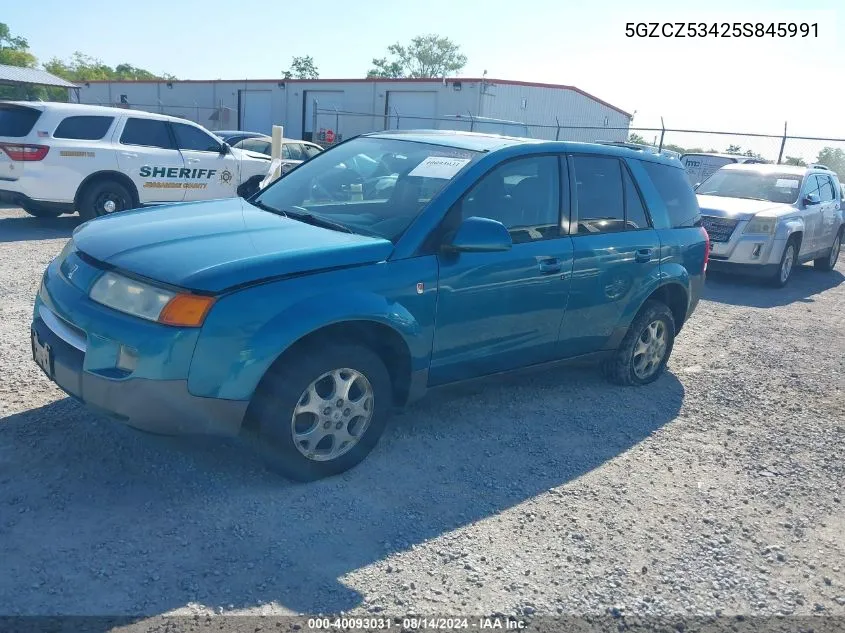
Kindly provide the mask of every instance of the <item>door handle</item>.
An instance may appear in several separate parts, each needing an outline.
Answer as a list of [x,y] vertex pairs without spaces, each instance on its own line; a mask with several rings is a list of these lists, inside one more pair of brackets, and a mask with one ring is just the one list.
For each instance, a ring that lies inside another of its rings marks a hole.
[[137,158],[139,154],[135,153],[125,152],[121,152],[121,153],[124,157],[133,158]]
[[635,256],[635,260],[640,263],[646,263],[652,260],[653,250],[654,249],[648,248],[644,249],[640,249],[636,252]]
[[541,273],[545,274],[556,273],[561,271],[562,267],[561,261],[556,258],[550,258],[539,261],[539,269]]
[[196,158],[189,158],[185,160],[189,163],[196,163],[200,162],[200,159]]

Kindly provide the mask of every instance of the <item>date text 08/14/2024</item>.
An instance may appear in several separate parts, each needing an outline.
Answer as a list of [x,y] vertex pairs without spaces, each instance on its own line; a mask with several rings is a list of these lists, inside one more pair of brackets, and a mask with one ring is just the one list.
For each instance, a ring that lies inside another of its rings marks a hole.
[[378,618],[356,618],[352,617],[332,618],[309,618],[308,623],[308,630],[375,630],[396,628],[406,630],[457,630],[466,629],[493,630],[497,629],[508,630],[520,630],[525,628],[526,622],[522,620],[495,616],[497,617],[478,617],[474,618],[458,617],[436,618],[415,617],[393,618],[388,617]]

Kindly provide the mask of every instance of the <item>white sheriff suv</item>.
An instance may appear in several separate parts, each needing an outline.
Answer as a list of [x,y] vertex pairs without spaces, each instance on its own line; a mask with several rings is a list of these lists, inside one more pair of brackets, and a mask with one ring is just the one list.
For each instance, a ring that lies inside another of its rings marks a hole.
[[0,200],[22,206],[29,214],[39,217],[53,217],[76,211],[84,219],[147,205],[251,195],[269,170],[269,157],[253,152],[232,148],[201,126],[180,118],[120,108],[69,103],[0,101]]
[[836,173],[822,165],[792,166],[769,164],[730,164],[721,168],[696,187],[703,227],[709,232],[711,247],[708,270],[750,274],[768,278],[775,285],[782,288],[789,280],[795,265],[813,261],[816,268],[825,271],[833,270],[841,249],[844,224],[840,184]]

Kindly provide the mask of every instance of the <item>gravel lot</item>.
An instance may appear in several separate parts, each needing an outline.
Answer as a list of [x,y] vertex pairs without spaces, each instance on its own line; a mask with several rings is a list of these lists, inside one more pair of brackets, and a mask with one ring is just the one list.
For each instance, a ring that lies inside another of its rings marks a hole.
[[784,291],[726,278],[709,279],[704,300],[678,340],[668,374],[651,387],[626,389],[608,386],[592,368],[569,368],[455,389],[431,397],[394,419],[379,446],[361,466],[337,478],[308,485],[294,485],[265,471],[249,449],[233,440],[166,438],[143,434],[95,416],[54,388],[31,361],[28,334],[32,301],[44,266],[61,248],[78,219],[36,220],[15,209],[1,209],[0,226],[0,614],[275,614],[333,612],[397,614],[617,614],[660,615],[747,614],[845,615],[845,265],[826,275],[804,267]]

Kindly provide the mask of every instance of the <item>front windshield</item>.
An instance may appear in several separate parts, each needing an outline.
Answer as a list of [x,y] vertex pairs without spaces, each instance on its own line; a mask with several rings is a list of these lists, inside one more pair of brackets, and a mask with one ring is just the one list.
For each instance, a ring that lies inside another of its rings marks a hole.
[[304,212],[344,225],[354,232],[382,237],[394,241],[399,238],[431,199],[461,170],[480,156],[478,152],[393,138],[359,137],[318,154],[273,183],[252,200],[256,204],[283,212],[290,211],[292,216]]
[[786,173],[764,173],[752,171],[725,170],[718,171],[700,185],[696,191],[697,194],[762,200],[779,203],[794,204],[798,199],[801,180],[801,175]]

